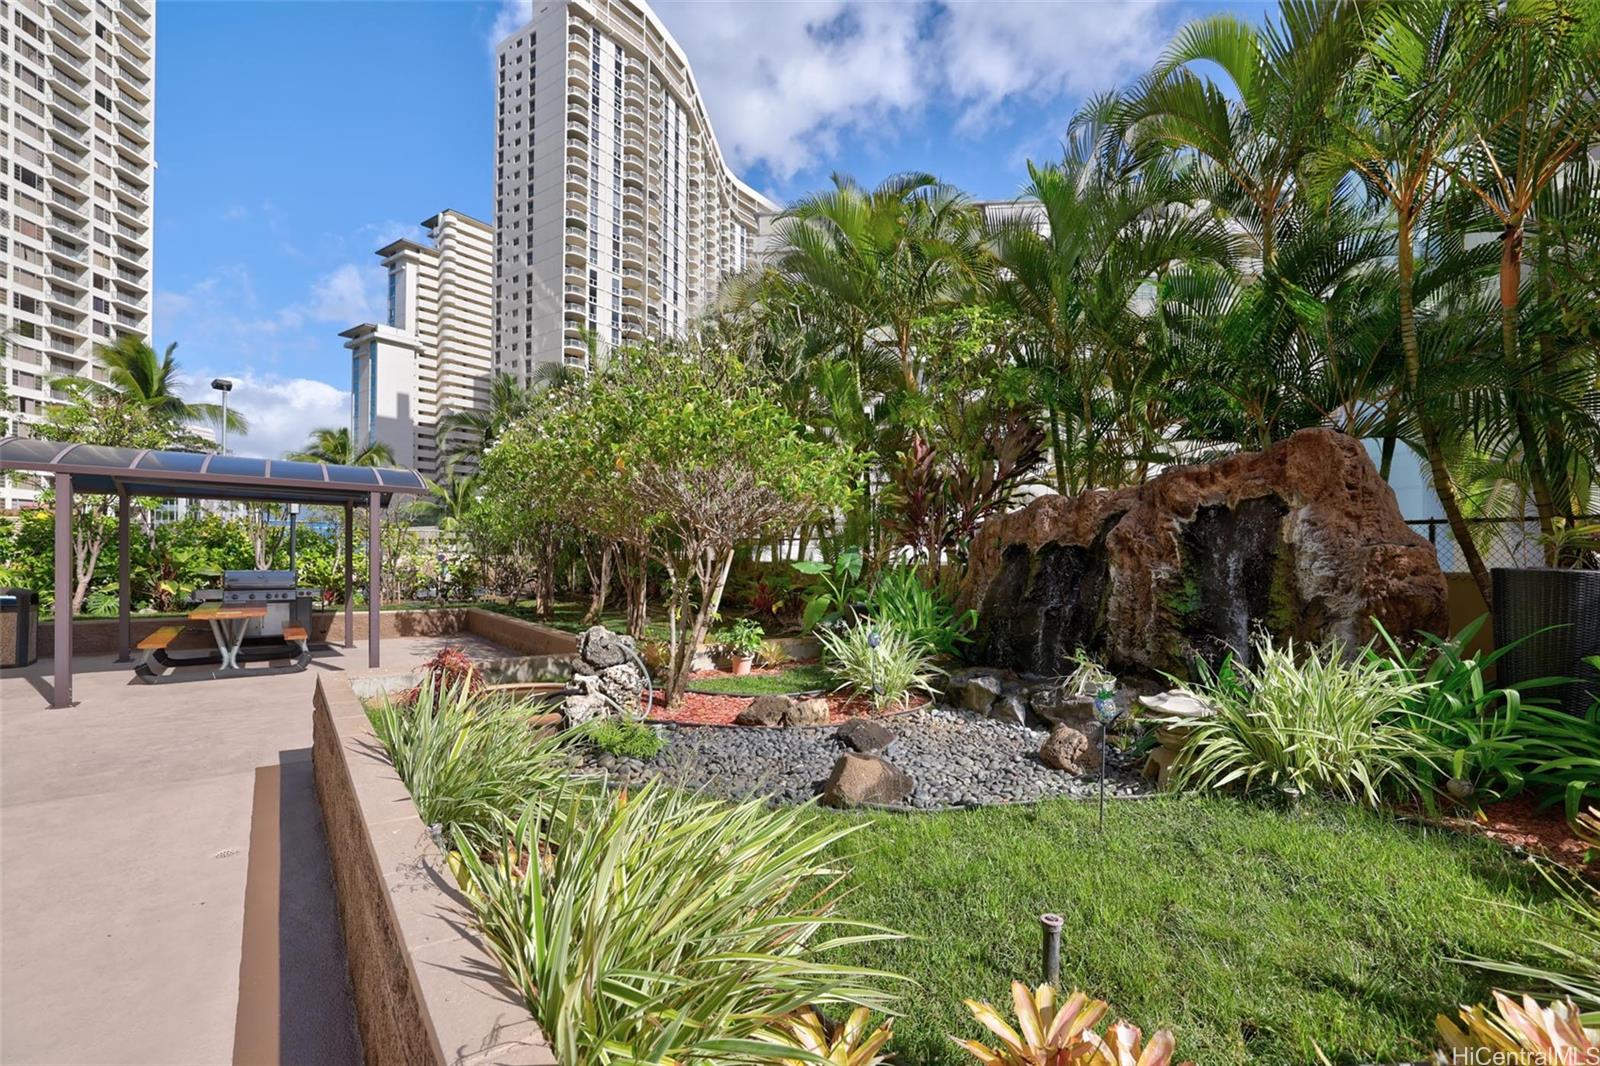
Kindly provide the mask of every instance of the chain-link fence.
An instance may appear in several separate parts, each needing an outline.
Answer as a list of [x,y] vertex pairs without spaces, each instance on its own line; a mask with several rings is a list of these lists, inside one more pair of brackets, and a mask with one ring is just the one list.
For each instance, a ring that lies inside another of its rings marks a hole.
[[[1471,518],[1466,521],[1487,567],[1541,567],[1546,565],[1545,543],[1536,516],[1519,518]],[[1410,527],[1434,545],[1441,570],[1447,573],[1466,573],[1468,569],[1464,555],[1446,518],[1407,520]],[[1600,515],[1579,516],[1576,522],[1581,525],[1600,523]]]

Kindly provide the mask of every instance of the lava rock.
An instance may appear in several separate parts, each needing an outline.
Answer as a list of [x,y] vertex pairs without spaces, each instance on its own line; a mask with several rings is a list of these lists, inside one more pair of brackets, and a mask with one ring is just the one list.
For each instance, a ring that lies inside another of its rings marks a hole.
[[634,643],[630,637],[614,633],[602,626],[597,625],[588,629],[580,636],[578,650],[580,658],[597,673],[609,667],[631,662],[636,651]]
[[568,728],[580,726],[594,720],[611,716],[615,713],[615,708],[606,697],[597,692],[592,694],[582,694],[568,697],[562,702],[561,713]]
[[734,721],[737,725],[775,727],[785,725],[794,711],[796,701],[787,695],[771,694],[756,697],[745,709],[739,712]]
[[1094,745],[1089,735],[1070,725],[1059,724],[1054,726],[1038,753],[1040,761],[1051,768],[1082,776],[1090,771]]
[[1240,452],[1214,462],[1171,467],[1140,485],[1067,497],[1049,494],[983,524],[972,544],[958,608],[978,610],[972,655],[993,666],[1052,675],[1066,672],[1078,647],[1095,648],[1110,668],[1152,674],[1185,671],[1198,656],[1215,662],[1228,647],[1247,657],[1256,630],[1313,644],[1336,640],[1358,649],[1374,635],[1374,620],[1401,641],[1446,625],[1446,587],[1433,547],[1405,524],[1393,494],[1359,440],[1328,429],[1303,429],[1259,452]]
[[641,697],[645,688],[645,676],[631,661],[603,668],[598,675],[598,686],[600,693],[608,697],[625,714],[636,716],[641,713]]
[[961,706],[978,713],[986,713],[1002,693],[1003,682],[995,676],[983,674],[968,678],[961,690]]
[[856,807],[866,804],[899,805],[909,799],[915,787],[914,778],[879,756],[854,753],[840,754],[823,788],[821,801],[824,805],[841,808]]
[[1093,697],[1073,694],[1060,685],[1045,685],[1036,687],[1029,692],[1029,704],[1033,712],[1041,719],[1052,724],[1061,723],[1076,725],[1088,724],[1095,720]]
[[864,719],[852,719],[838,727],[834,735],[848,747],[857,752],[870,754],[887,748],[896,738],[895,733],[878,723]]
[[1019,695],[1002,695],[991,703],[986,712],[987,716],[994,720],[1025,727],[1028,723],[1028,706]]
[[828,724],[830,713],[829,704],[826,698],[815,697],[791,701],[792,705],[784,717],[783,724],[789,726],[819,726]]

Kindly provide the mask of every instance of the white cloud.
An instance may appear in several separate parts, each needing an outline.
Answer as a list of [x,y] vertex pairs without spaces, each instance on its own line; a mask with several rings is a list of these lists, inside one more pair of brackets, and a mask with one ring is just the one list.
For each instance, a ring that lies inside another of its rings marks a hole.
[[362,266],[346,263],[320,278],[313,286],[310,298],[304,310],[313,320],[342,323],[346,326],[373,320],[376,315],[382,293],[381,270],[375,266]]
[[663,0],[655,7],[689,56],[724,151],[736,168],[764,162],[780,180],[827,159],[847,137],[894,139],[898,124],[919,120],[935,102],[953,107],[960,113],[959,133],[976,134],[987,124],[1005,121],[998,111],[1009,102],[1099,91],[1127,78],[1151,62],[1170,33],[1178,9],[1167,4],[1107,2],[860,2],[856,0],[797,0],[785,3],[723,3],[704,0]]
[[326,382],[297,377],[287,378],[247,371],[243,373],[205,369],[183,374],[180,379],[182,394],[194,401],[215,401],[218,395],[208,387],[213,377],[228,376],[235,384],[229,396],[229,409],[240,412],[249,421],[251,429],[243,435],[229,434],[229,452],[274,458],[303,447],[314,428],[348,426],[350,418],[349,393]]
[[533,18],[533,0],[502,0],[491,28],[488,44],[492,53],[503,38],[519,29]]

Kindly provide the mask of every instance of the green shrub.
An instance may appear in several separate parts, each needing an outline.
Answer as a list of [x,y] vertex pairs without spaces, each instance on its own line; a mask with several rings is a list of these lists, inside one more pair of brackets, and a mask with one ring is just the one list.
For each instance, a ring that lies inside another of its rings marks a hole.
[[1327,794],[1376,807],[1384,797],[1420,793],[1425,788],[1414,767],[1435,757],[1432,741],[1397,721],[1422,687],[1387,659],[1364,657],[1347,662],[1339,648],[1297,648],[1292,642],[1281,647],[1265,636],[1255,644],[1256,667],[1248,668],[1227,662],[1215,672],[1201,663],[1193,691],[1218,709],[1216,716],[1194,722],[1190,736],[1172,769],[1178,787],[1209,790],[1235,788],[1247,793],[1262,790]]
[[368,709],[368,717],[425,822],[480,843],[497,839],[515,822],[530,799],[552,793],[566,777],[570,761],[570,734],[537,735],[527,721],[539,709],[530,703],[472,694],[464,681],[442,681],[428,675],[409,700],[387,699]]
[[543,808],[532,806],[514,828],[498,861],[485,861],[469,839],[460,836],[460,868],[489,942],[563,1063],[619,1064],[626,1063],[770,1061],[795,1057],[762,1035],[774,1021],[805,1006],[850,1003],[881,1009],[889,999],[881,989],[891,975],[834,961],[835,949],[894,936],[832,915],[839,876],[828,854],[854,828],[798,808],[769,808],[762,799],[731,806],[650,785],[636,793],[572,799],[566,820],[547,822]]
[[818,629],[817,636],[823,646],[825,663],[843,688],[849,687],[870,698],[876,708],[906,703],[913,689],[932,693],[931,682],[941,671],[930,663],[928,649],[899,633],[892,625],[870,622],[862,622],[839,629]]
[[1546,802],[1564,801],[1568,820],[1575,820],[1582,805],[1600,800],[1600,700],[1581,716],[1545,704],[1536,692],[1564,683],[1560,677],[1529,680],[1514,688],[1490,687],[1483,672],[1517,645],[1512,643],[1482,656],[1465,656],[1462,650],[1487,620],[1485,615],[1467,626],[1450,640],[1424,634],[1422,646],[1408,656],[1380,626],[1379,645],[1365,650],[1368,661],[1395,664],[1415,687],[1394,721],[1426,737],[1437,753],[1415,761],[1413,769],[1423,781],[1445,776],[1469,783],[1476,794],[1493,800],[1526,789],[1542,794]]
[[960,646],[970,643],[970,631],[976,626],[976,612],[970,609],[958,616],[948,596],[925,585],[918,566],[904,565],[885,569],[879,576],[868,603],[868,613],[873,620],[892,627],[907,639],[922,646],[931,656],[955,656]]
[[600,750],[617,756],[647,760],[652,758],[660,752],[667,743],[651,727],[640,721],[618,717],[607,717],[596,722],[587,729],[587,740]]

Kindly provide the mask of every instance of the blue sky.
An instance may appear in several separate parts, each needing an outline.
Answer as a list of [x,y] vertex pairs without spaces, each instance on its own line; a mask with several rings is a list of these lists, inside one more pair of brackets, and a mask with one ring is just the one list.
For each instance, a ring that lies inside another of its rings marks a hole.
[[[493,141],[491,42],[532,10],[527,3],[163,1],[158,10],[155,342],[179,342],[178,356],[193,383],[226,374],[239,382],[232,399],[256,424],[239,448],[273,455],[300,442],[312,427],[347,422],[348,354],[336,334],[378,314],[383,279],[373,251],[446,206],[489,219]],[[1077,101],[1142,71],[1183,20],[1217,5],[1184,2],[958,3],[822,0],[776,4],[664,0],[655,6],[690,58],[725,155],[745,180],[781,201],[820,187],[836,169],[870,183],[899,170],[926,169],[984,198],[1015,195],[1028,158],[1051,157]],[[1258,16],[1260,5],[1239,2],[1235,8]]]

